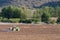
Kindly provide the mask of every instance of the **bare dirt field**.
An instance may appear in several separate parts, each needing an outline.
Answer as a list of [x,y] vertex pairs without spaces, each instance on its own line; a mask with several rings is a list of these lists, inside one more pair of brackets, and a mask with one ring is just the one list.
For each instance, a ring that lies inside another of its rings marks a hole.
[[[0,24],[0,40],[60,40],[60,25],[58,24],[54,25],[48,24],[49,25],[45,24],[46,25],[42,24],[13,24],[15,23],[10,24],[6,23],[8,24]],[[15,32],[5,31],[1,31],[8,28],[12,26],[12,25],[16,25],[20,27],[20,31],[19,32]]]

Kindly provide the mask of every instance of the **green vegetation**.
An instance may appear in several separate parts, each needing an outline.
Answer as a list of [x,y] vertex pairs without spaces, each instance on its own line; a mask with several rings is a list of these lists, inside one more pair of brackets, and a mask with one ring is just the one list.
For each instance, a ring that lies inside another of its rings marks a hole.
[[10,19],[11,23],[19,23],[20,19],[18,18],[10,18],[9,21]]
[[[4,7],[1,12],[0,15],[0,22],[5,22],[18,23],[36,23],[41,22],[48,23],[52,23],[52,24],[60,22],[60,7],[58,6],[54,8],[55,7],[50,7],[46,6],[39,9],[34,9],[34,10],[26,8],[27,7],[19,7],[11,6],[7,6],[9,7]],[[51,20],[49,19],[53,17],[57,17],[59,19],[55,19],[57,20],[56,22],[54,18],[54,20]]]
[[41,10],[37,9],[36,9],[33,14],[32,21],[36,23],[39,22],[41,22],[41,14],[42,16]]
[[41,19],[42,17],[42,22],[48,23],[51,16],[50,12],[49,11],[49,7],[42,7],[42,12]]

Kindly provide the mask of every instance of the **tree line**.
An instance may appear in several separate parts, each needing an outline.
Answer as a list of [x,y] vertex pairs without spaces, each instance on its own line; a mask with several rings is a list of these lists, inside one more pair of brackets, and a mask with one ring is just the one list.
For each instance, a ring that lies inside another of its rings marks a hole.
[[[54,8],[55,7],[51,7],[45,6],[39,9],[34,9],[34,10],[26,8],[27,7],[23,7],[11,6],[6,6],[8,7],[4,7],[1,11],[1,14],[0,14],[3,19],[6,18],[9,20],[11,18],[19,18],[21,20],[18,22],[27,23],[36,23],[40,22],[49,23],[59,23],[60,21],[60,7],[58,6]],[[56,21],[52,20],[52,22],[50,18],[51,18],[54,17],[56,18],[57,16],[57,20]]]

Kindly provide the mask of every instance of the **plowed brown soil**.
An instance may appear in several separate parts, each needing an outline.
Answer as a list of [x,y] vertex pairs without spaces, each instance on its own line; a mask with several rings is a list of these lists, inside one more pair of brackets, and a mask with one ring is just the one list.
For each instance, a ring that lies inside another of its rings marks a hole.
[[[0,24],[0,40],[60,40],[60,25],[58,24],[54,25],[48,24],[43,24],[45,25],[41,24]],[[20,27],[20,31],[19,32],[15,32],[5,31],[1,31],[8,28],[12,26],[12,25],[16,25]]]

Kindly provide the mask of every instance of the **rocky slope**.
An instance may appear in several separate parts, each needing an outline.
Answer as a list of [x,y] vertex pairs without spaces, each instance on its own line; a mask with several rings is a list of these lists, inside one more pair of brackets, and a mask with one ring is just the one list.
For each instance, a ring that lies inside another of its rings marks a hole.
[[52,6],[56,5],[60,5],[60,1],[59,3],[60,0],[0,0],[0,7],[1,7],[9,5],[22,6],[23,6],[31,8],[37,8],[43,6],[47,6],[52,5]]

